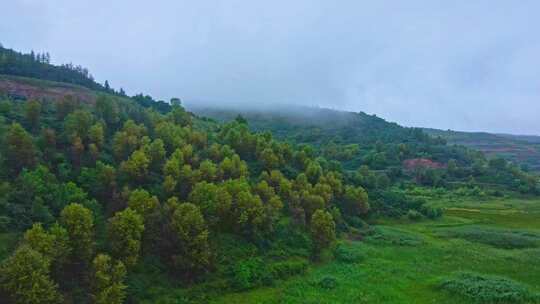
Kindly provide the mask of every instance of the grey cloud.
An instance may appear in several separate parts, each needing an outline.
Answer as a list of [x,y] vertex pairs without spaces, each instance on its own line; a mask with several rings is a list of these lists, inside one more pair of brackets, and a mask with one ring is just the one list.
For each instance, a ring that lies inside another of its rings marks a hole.
[[132,94],[143,91],[162,99],[178,96],[186,100],[236,104],[296,104],[321,106],[372,113],[404,125],[484,131],[540,134],[540,34],[540,1],[467,1],[463,0],[451,1],[269,1],[127,1],[13,0],[3,4],[0,21],[0,41],[6,46],[23,50],[49,50],[56,62],[74,62],[88,67],[100,82],[107,79],[116,87],[122,87]]

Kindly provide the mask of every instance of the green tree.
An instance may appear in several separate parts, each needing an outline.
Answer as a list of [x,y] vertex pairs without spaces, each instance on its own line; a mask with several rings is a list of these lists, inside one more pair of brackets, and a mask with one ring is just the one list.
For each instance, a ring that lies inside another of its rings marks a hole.
[[319,178],[322,174],[322,169],[319,163],[314,161],[313,161],[309,163],[306,169],[306,175],[309,181],[313,184],[315,184],[318,180]]
[[35,100],[31,100],[25,103],[25,117],[27,122],[31,129],[31,130],[36,131],[39,127],[39,123],[42,107],[40,102]]
[[89,263],[90,260],[94,252],[94,219],[91,211],[80,204],[72,203],[63,209],[60,216],[60,222],[62,226],[66,228],[69,239],[69,247],[72,248],[72,261],[80,262],[84,264]]
[[127,120],[124,124],[122,130],[116,133],[113,138],[113,154],[117,160],[121,160],[125,159],[135,151],[141,147],[146,134],[147,130],[145,126],[136,124],[133,120]]
[[197,274],[206,271],[210,264],[211,254],[208,241],[208,237],[209,233],[204,219],[199,209],[196,205],[189,203],[184,203],[179,205],[174,212],[171,221],[171,229],[173,233],[176,245],[176,250],[172,257],[172,261],[174,266],[179,273],[186,273],[188,279]]
[[13,302],[17,304],[58,304],[63,302],[62,296],[58,291],[58,285],[50,278],[50,260],[37,251],[24,244],[14,252],[11,257],[4,261],[0,269],[0,285],[8,294]]
[[89,130],[88,137],[90,142],[96,145],[97,148],[100,149],[103,147],[104,143],[104,139],[105,133],[103,125],[99,123],[95,123],[97,124],[92,125]]
[[369,205],[367,192],[361,187],[346,186],[345,190],[344,199],[345,208],[347,212],[347,214],[352,215],[363,215],[368,213],[369,209]]
[[130,208],[126,208],[126,209],[115,214],[109,221],[108,235],[112,253],[114,257],[120,260],[129,268],[136,265],[140,252],[142,235],[144,228],[144,224],[142,216]]
[[32,228],[26,231],[24,235],[24,243],[28,245],[31,248],[37,251],[45,257],[49,259],[53,264],[56,263],[60,266],[66,263],[72,248],[69,247],[69,238],[66,230],[57,224],[53,225],[50,231],[46,231],[40,223],[35,223]]
[[138,182],[142,182],[148,174],[149,164],[150,166],[150,160],[146,154],[143,150],[136,150],[129,158],[129,159],[121,163],[120,170],[129,177],[131,181]]
[[5,161],[8,167],[10,167],[13,173],[17,174],[24,168],[32,168],[36,162],[36,152],[33,141],[32,136],[26,132],[26,131],[19,123],[13,123],[8,130],[4,144],[5,144]]
[[90,128],[92,127],[94,120],[94,116],[89,112],[85,110],[77,110],[67,115],[67,116],[64,122],[64,130],[68,138],[79,137],[83,143],[88,137]]
[[146,190],[142,189],[136,189],[130,193],[128,201],[128,207],[135,211],[140,215],[141,215],[145,221],[150,215],[152,213],[159,207],[159,199],[155,196],[151,196]]
[[211,226],[217,225],[219,223],[226,224],[230,215],[232,202],[232,198],[225,188],[205,181],[201,181],[195,185],[189,196],[188,201],[198,206]]
[[161,169],[165,160],[166,152],[164,142],[160,139],[156,139],[150,144],[145,147],[146,153],[150,160],[150,168],[157,172],[157,171]]
[[109,256],[105,254],[98,254],[94,259],[92,264],[91,289],[91,296],[94,304],[119,304],[123,303],[126,296],[126,291],[127,287],[124,282],[127,272],[123,262],[113,262]]
[[311,222],[311,235],[314,245],[314,252],[317,257],[322,250],[331,246],[334,242],[336,238],[335,231],[335,224],[332,216],[329,212],[322,210],[318,210],[312,215]]

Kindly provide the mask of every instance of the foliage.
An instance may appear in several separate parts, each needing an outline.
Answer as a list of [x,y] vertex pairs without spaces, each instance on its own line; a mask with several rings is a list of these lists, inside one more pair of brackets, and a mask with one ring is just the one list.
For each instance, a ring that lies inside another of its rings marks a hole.
[[144,230],[143,217],[131,208],[128,208],[115,214],[109,221],[109,237],[112,254],[116,258],[122,261],[125,266],[129,268],[135,265],[140,253],[142,234]]
[[77,203],[73,203],[65,207],[60,214],[60,222],[67,230],[69,241],[69,247],[72,248],[72,260],[84,263],[89,263],[94,251],[94,221],[92,213],[90,210]]
[[93,303],[100,304],[119,304],[123,303],[127,293],[125,291],[127,287],[123,282],[126,275],[126,270],[124,266],[121,262],[113,262],[109,256],[104,254],[99,254],[94,259],[92,264],[93,268],[92,279],[92,293]]
[[527,286],[503,277],[485,275],[469,272],[459,272],[441,282],[439,286],[448,291],[469,298],[473,299],[481,303],[528,303],[532,301],[540,300],[540,295],[534,295]]
[[58,290],[57,284],[53,282],[50,276],[50,260],[43,256],[43,255],[27,246],[22,246],[17,249],[10,258],[3,263],[0,269],[0,286],[11,295],[12,300],[16,303],[26,304],[49,303],[62,303],[62,297]]
[[311,234],[314,241],[314,249],[316,255],[320,254],[321,250],[330,247],[335,240],[336,237],[335,232],[335,224],[331,214],[325,211],[321,210],[317,210],[313,215],[311,221]]

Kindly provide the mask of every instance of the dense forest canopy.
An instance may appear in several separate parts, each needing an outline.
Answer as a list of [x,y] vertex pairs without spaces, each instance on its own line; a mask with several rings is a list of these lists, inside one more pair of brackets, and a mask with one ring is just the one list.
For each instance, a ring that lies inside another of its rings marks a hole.
[[[156,301],[148,286],[155,284],[174,287],[197,286],[215,292],[246,290],[305,272],[310,264],[339,255],[338,242],[345,237],[362,237],[369,228],[369,221],[382,217],[420,219],[442,217],[443,209],[431,206],[424,198],[410,194],[428,189],[442,193],[454,191],[463,196],[535,195],[540,193],[539,178],[502,159],[487,159],[482,153],[429,136],[419,129],[402,127],[363,113],[335,113],[319,109],[331,120],[306,127],[303,120],[269,114],[254,116],[227,113],[213,116],[222,122],[198,116],[186,110],[177,97],[166,103],[141,94],[130,98],[116,94],[95,83],[87,72],[79,68],[52,66],[44,58],[2,49],[0,56],[0,73],[76,83],[100,91],[94,103],[85,103],[70,96],[53,100],[15,100],[6,95],[0,99],[0,230],[20,239],[5,257],[0,270],[0,297],[10,303],[112,303]],[[194,289],[193,301],[205,302],[207,294]],[[345,116],[336,127],[330,115]]]

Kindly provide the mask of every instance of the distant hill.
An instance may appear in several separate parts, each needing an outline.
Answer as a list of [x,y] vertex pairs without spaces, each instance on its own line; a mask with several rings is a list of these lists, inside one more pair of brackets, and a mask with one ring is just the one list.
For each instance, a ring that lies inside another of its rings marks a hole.
[[68,64],[56,65],[50,63],[50,55],[47,53],[22,53],[11,49],[5,48],[0,45],[0,74],[37,78],[44,80],[54,81],[79,85],[93,90],[102,91],[111,91],[107,84],[103,85],[96,82],[93,77],[87,69],[79,65]]
[[427,128],[423,130],[429,134],[435,136],[440,136],[445,139],[451,144],[463,145],[483,152],[488,156],[495,156],[504,158],[515,163],[525,165],[532,171],[540,172],[540,136],[529,136],[502,134],[494,134],[482,132],[473,132],[447,131]]
[[279,138],[289,138],[301,143],[321,144],[331,140],[336,143],[345,144],[373,144],[378,141],[390,143],[413,141],[426,138],[425,134],[419,129],[403,127],[395,123],[387,121],[374,115],[369,115],[363,112],[356,113],[323,108],[291,105],[270,107],[265,105],[259,108],[234,107],[230,108],[215,106],[210,107],[187,103],[186,107],[197,114],[215,119],[222,122],[233,120],[239,115],[248,120],[251,128],[257,131],[270,131]]

